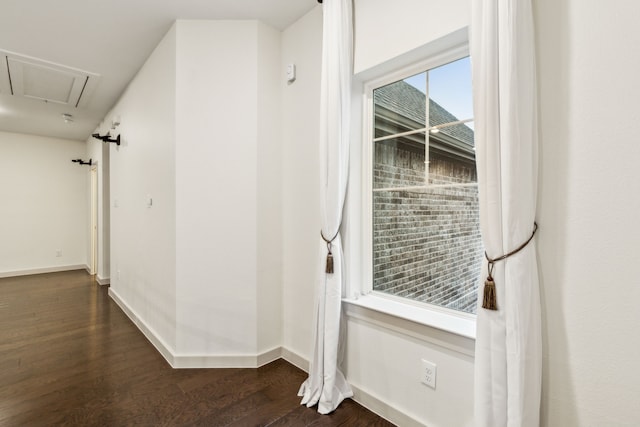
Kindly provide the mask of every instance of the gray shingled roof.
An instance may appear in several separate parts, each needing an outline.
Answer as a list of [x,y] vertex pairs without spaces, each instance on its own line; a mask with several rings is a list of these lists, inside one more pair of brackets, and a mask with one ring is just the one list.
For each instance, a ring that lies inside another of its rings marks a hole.
[[[413,86],[403,81],[399,81],[379,88],[374,91],[374,102],[375,104],[395,112],[415,122],[416,128],[425,127],[425,94]],[[436,102],[429,98],[429,116],[430,126],[457,121],[460,120],[446,110]],[[473,147],[474,131],[467,126],[462,125],[443,128],[439,132],[448,135]]]

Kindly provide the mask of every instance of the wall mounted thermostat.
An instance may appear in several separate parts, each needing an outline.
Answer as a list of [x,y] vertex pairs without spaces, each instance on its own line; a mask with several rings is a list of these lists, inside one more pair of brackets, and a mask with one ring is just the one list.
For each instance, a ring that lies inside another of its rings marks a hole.
[[296,68],[295,64],[288,64],[286,68],[286,72],[287,80],[288,83],[291,83],[296,80]]

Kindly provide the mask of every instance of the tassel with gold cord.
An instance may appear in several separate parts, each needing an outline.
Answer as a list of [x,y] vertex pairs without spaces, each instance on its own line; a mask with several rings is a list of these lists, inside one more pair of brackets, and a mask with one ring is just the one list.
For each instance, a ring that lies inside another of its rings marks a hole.
[[495,281],[494,283],[493,279],[490,272],[485,282],[484,287],[483,302],[482,307],[486,309],[493,310],[497,310],[497,303]]
[[327,245],[327,249],[328,253],[327,253],[325,269],[325,273],[330,274],[334,274],[334,261],[331,248],[333,240],[336,238],[339,232],[339,228],[338,230],[331,240],[326,239],[321,229],[320,235]]
[[497,303],[497,295],[495,283],[492,275],[495,262],[502,261],[524,249],[533,238],[538,228],[537,224],[534,220],[534,227],[530,237],[521,245],[516,249],[498,257],[494,258],[490,258],[485,250],[485,256],[488,262],[488,276],[485,281],[482,308],[490,310],[498,310]]
[[333,262],[333,258],[330,246],[331,245],[329,242],[328,247],[328,253],[326,259],[326,265],[325,272],[329,274],[333,274],[334,273]]

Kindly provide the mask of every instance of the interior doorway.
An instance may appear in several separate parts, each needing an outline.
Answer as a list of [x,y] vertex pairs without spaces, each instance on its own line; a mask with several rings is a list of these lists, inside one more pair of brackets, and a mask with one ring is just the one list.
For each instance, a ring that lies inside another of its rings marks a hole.
[[90,254],[90,275],[96,275],[98,268],[98,174],[97,167],[93,166],[90,171],[91,199],[91,212],[90,237],[91,235],[90,243],[91,247]]

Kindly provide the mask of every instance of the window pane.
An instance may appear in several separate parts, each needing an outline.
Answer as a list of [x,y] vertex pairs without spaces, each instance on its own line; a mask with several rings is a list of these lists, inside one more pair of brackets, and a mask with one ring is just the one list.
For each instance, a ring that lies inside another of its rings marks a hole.
[[467,57],[430,70],[428,72],[430,107],[431,109],[434,103],[444,111],[448,117],[443,117],[430,111],[430,126],[452,121],[461,120],[473,117],[472,93],[470,59]]
[[[424,89],[426,85],[426,72],[381,87],[374,90],[374,126],[376,138],[383,136],[400,133],[425,127],[426,108],[426,97]],[[415,87],[420,86],[422,90]]]
[[419,193],[404,191],[382,191],[373,193],[373,264],[374,290],[475,314],[476,306],[476,293],[483,253],[479,227],[477,187],[458,187],[425,190]]
[[484,254],[479,229],[479,211],[474,136],[471,79],[469,58],[464,58],[374,90],[374,106],[373,177],[373,290],[475,314],[480,269]]
[[477,171],[476,173],[474,138],[473,130],[468,127],[466,123],[452,126],[442,127],[435,134],[432,130],[429,135],[429,184],[466,183],[477,182]]
[[425,136],[424,132],[406,137],[388,139],[383,141],[374,142],[373,171],[373,188],[404,187],[409,186],[424,185],[425,181],[425,150],[424,146]]

